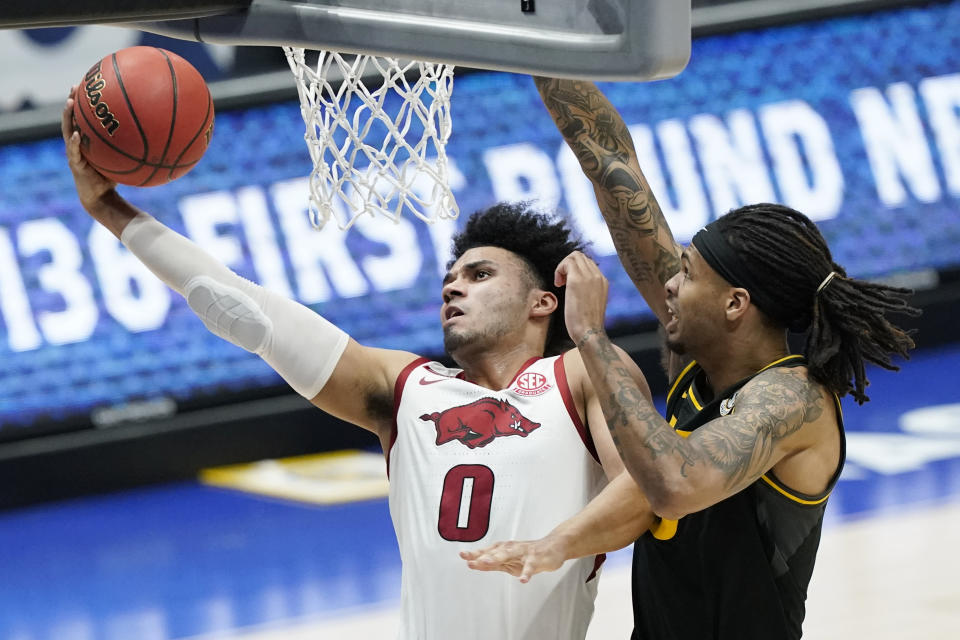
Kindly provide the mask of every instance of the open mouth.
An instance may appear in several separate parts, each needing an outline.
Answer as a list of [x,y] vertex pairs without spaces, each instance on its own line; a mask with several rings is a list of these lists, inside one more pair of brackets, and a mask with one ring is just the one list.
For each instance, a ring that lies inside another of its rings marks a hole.
[[450,320],[451,318],[458,317],[464,315],[462,310],[455,306],[451,306],[446,309],[444,313],[444,320]]
[[677,323],[678,319],[676,312],[672,308],[668,306],[667,308],[668,316],[668,320],[665,326],[665,329],[669,329],[674,327]]

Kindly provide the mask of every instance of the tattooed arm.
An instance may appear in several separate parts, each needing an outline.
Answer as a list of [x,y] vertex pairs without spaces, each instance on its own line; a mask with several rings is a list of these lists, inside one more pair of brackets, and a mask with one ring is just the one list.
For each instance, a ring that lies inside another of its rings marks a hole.
[[584,172],[593,183],[600,209],[610,231],[619,257],[626,271],[662,324],[667,322],[664,283],[680,269],[679,256],[683,250],[675,242],[661,210],[640,169],[630,134],[620,115],[594,84],[581,81],[533,78],[546,106],[561,133],[579,161]]
[[460,551],[460,555],[472,570],[506,572],[527,583],[534,574],[559,569],[567,560],[614,551],[631,544],[653,524],[654,516],[644,495],[629,474],[624,471],[610,482],[606,488],[579,512],[553,529],[548,535],[536,540],[498,542],[484,549]]
[[566,284],[565,318],[570,336],[575,340],[600,402],[606,422],[624,465],[649,501],[652,511],[664,518],[676,519],[716,503],[746,488],[780,461],[813,447],[821,433],[826,405],[821,387],[809,379],[804,368],[774,368],[757,375],[739,391],[733,413],[700,426],[685,440],[659,414],[625,368],[615,348],[603,330],[603,312],[605,305],[605,279],[591,259],[576,251],[559,265],[557,284]]
[[734,412],[701,426],[685,439],[675,432],[646,399],[636,393],[630,381],[608,365],[610,341],[598,331],[581,340],[580,349],[602,398],[608,427],[628,471],[648,497],[655,512],[666,518],[675,519],[715,504],[749,486],[785,458],[806,448],[811,440],[805,426],[812,425],[823,415],[825,404],[818,387],[809,380],[803,369],[772,369],[759,375],[742,388],[737,398]]
[[[461,551],[461,555],[471,569],[483,571],[505,571],[525,582],[539,572],[557,570],[566,560],[610,552],[627,546],[643,534],[653,523],[654,516],[644,495],[624,467],[604,420],[601,406],[578,351],[573,350],[564,354],[564,366],[575,397],[583,397],[587,425],[593,438],[599,459],[610,481],[605,488],[580,511],[553,529],[548,535],[536,540],[498,542],[483,549]],[[640,393],[650,399],[649,388],[641,371],[625,352],[614,347],[620,358],[620,365],[631,377]]]

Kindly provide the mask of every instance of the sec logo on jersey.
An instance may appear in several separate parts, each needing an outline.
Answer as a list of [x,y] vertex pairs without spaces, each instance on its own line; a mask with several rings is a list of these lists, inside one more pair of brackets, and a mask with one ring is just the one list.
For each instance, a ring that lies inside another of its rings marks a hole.
[[519,395],[528,396],[534,396],[542,394],[553,388],[548,382],[546,376],[535,372],[525,372],[517,378],[512,390]]

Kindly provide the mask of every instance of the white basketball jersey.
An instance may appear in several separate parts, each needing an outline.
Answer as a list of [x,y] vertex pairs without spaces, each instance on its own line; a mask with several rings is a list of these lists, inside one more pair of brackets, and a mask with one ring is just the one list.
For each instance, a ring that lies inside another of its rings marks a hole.
[[536,574],[527,585],[503,572],[473,572],[458,555],[459,550],[481,548],[498,541],[538,539],[583,508],[607,482],[567,385],[561,357],[529,360],[505,390],[493,391],[466,381],[461,371],[421,359],[406,367],[396,383],[396,428],[388,456],[390,510],[402,557],[401,640],[582,640],[592,615],[600,559],[592,557],[567,562],[559,571]]

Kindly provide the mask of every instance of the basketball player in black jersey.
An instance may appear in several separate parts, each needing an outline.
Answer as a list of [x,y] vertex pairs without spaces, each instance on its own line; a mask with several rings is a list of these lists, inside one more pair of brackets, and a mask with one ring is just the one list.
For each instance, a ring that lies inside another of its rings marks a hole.
[[[891,354],[905,356],[914,342],[885,318],[889,311],[915,313],[904,301],[909,291],[849,278],[833,258],[817,227],[804,215],[783,205],[759,204],[736,209],[700,230],[686,249],[677,245],[640,169],[630,135],[618,113],[594,85],[585,82],[536,79],[543,100],[593,185],[623,266],[663,325],[669,354],[666,365],[671,383],[665,420],[629,379],[603,329],[607,283],[594,262],[575,252],[558,267],[557,282],[566,284],[566,321],[594,383],[618,451],[637,486],[637,499],[647,499],[659,519],[635,543],[633,574],[635,640],[773,640],[799,638],[827,498],[844,462],[844,434],[838,397],[849,393],[860,403],[867,402],[865,360],[892,370]],[[506,570],[526,581],[537,571],[553,569],[569,557],[609,550],[616,545],[605,532],[618,521],[615,505],[593,504],[539,541],[504,543],[466,556],[473,568]],[[787,330],[808,332],[804,354],[789,354]]]

